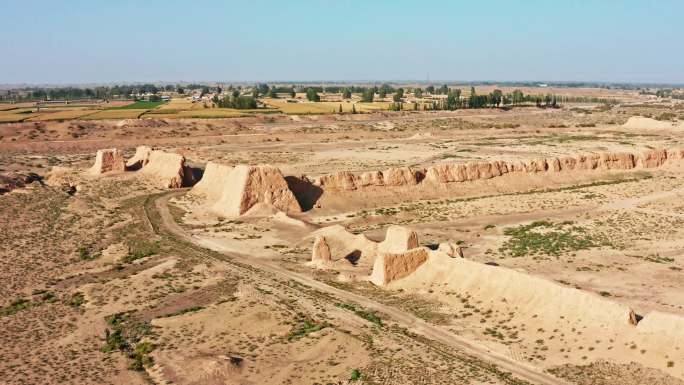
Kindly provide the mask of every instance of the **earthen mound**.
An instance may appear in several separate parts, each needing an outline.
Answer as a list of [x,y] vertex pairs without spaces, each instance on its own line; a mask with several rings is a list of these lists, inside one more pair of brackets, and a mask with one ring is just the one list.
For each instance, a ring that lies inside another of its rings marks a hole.
[[476,298],[484,305],[498,306],[503,303],[512,304],[516,309],[516,317],[520,320],[527,319],[531,322],[539,316],[569,323],[578,323],[593,327],[613,330],[617,327],[625,327],[632,326],[636,318],[634,312],[627,306],[585,291],[560,285],[550,281],[506,268],[484,264],[461,258],[452,258],[440,251],[431,251],[427,262],[418,267],[414,273],[392,284],[399,288],[413,288],[422,287],[426,282],[436,286],[445,285],[450,290]]
[[92,175],[100,175],[104,173],[115,171],[125,171],[126,165],[122,152],[117,149],[101,149],[97,151],[94,165],[87,172]]
[[80,181],[81,183],[80,172],[72,168],[57,166],[53,166],[44,179],[47,185],[60,188],[71,196],[81,189]]
[[653,340],[660,340],[665,344],[677,346],[684,344],[684,318],[680,315],[654,311],[647,314],[638,324],[636,330],[639,335],[645,338]]
[[627,121],[622,127],[630,129],[668,129],[673,127],[672,123],[668,121],[661,121],[650,118],[643,117],[639,116],[631,116]]
[[163,127],[169,124],[165,120],[149,118],[143,118],[141,119],[126,119],[122,120],[117,123],[117,127],[121,128],[132,127]]
[[0,173],[0,194],[2,194],[18,188],[22,188],[36,181],[41,181],[42,179],[39,175],[31,172],[26,173],[22,172],[10,171],[4,171]]
[[[238,216],[245,213],[257,204],[269,206],[277,210],[287,213],[300,212],[301,210],[298,202],[294,196],[279,169],[268,165],[254,166],[238,165],[229,173],[228,178],[221,183],[223,190],[220,197],[212,207],[213,210],[221,215],[230,216]],[[207,180],[208,184],[212,180]]]

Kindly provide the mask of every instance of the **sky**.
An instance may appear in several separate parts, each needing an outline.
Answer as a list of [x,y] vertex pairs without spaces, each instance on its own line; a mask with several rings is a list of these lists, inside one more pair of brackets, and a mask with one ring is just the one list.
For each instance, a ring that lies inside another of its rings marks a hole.
[[514,81],[580,81],[684,83],[684,41],[681,28],[684,11],[684,1],[676,0],[557,0],[419,1],[389,0],[244,0],[240,1],[186,0],[99,0],[4,1],[0,15],[0,84],[66,84],[143,82],[216,81],[364,81],[393,80]]

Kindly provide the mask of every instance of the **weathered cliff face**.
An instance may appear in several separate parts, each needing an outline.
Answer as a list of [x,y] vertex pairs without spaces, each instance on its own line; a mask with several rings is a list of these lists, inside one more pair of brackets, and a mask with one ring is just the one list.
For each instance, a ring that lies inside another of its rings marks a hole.
[[122,152],[117,149],[102,149],[97,151],[95,162],[93,166],[87,172],[93,175],[100,175],[104,173],[115,171],[125,171],[126,166]]
[[[268,165],[254,166],[238,165],[232,169],[225,180],[216,182],[223,186],[223,191],[217,202],[212,206],[214,211],[222,215],[231,216],[240,216],[256,205],[263,205],[287,213],[300,212],[301,209],[298,202],[294,196],[279,169]],[[212,183],[207,178],[206,183]]]
[[646,151],[640,154],[635,154],[624,152],[613,152],[586,154],[575,156],[531,159],[524,161],[501,161],[458,163],[443,163],[430,166],[425,169],[401,168],[393,168],[383,171],[374,171],[357,174],[347,171],[342,171],[321,176],[312,183],[326,191],[352,191],[365,188],[413,186],[425,183],[436,184],[455,183],[496,178],[510,173],[534,174],[551,172],[555,173],[575,171],[606,170],[628,170],[638,168],[653,168],[662,166],[669,160],[678,160],[684,158],[684,150],[676,149],[656,149]]

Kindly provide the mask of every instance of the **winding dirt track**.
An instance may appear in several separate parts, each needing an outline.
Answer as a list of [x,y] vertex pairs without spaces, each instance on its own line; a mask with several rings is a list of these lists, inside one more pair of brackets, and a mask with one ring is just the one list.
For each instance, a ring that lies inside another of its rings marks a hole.
[[243,263],[278,276],[295,281],[310,288],[329,294],[346,301],[354,302],[368,309],[379,312],[412,332],[449,346],[493,364],[502,370],[510,372],[517,377],[535,384],[564,385],[568,383],[549,374],[545,373],[540,369],[515,360],[500,353],[492,351],[484,347],[435,325],[430,324],[411,314],[396,308],[379,303],[363,296],[342,290],[331,286],[305,275],[290,271],[270,261],[234,253],[229,253],[220,245],[212,241],[195,238],[180,227],[175,221],[168,208],[168,199],[185,193],[185,191],[176,191],[158,197],[153,204],[161,217],[161,226],[177,237],[198,247],[212,250],[229,256],[237,262]]

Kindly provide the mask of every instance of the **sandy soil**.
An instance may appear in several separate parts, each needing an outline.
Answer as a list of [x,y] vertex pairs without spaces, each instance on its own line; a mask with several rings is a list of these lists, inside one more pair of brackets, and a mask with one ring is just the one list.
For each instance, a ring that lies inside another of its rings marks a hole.
[[[382,288],[367,283],[373,260],[321,269],[309,264],[313,235],[334,224],[381,242],[389,225],[397,224],[416,230],[421,245],[432,248],[448,240],[462,246],[467,262],[511,270],[633,310],[644,323],[656,311],[684,317],[682,205],[684,160],[651,169],[520,175],[448,185],[374,189],[322,194],[314,206],[289,217],[266,211],[231,219],[209,211],[201,198],[181,191],[168,201],[169,216],[180,232],[169,232],[155,203],[165,190],[128,171],[93,177],[81,172],[92,165],[96,148],[119,147],[129,158],[137,145],[145,144],[181,153],[196,167],[210,160],[228,165],[269,163],[288,175],[315,177],[340,170],[360,172],[399,167],[428,167],[436,163],[527,159],[605,152],[637,152],[680,145],[683,134],[679,118],[670,123],[655,119],[668,111],[682,116],[680,109],[643,101],[610,107],[590,105],[548,110],[532,108],[431,113],[387,113],[333,116],[275,116],[227,119],[158,120],[136,125],[112,121],[0,124],[0,169],[36,172],[44,177],[53,166],[69,167],[63,176],[0,195],[0,220],[2,277],[0,373],[5,383],[182,384],[348,383],[358,370],[359,383],[405,384],[470,383],[617,383],[680,384],[684,377],[680,345],[634,332],[629,325],[597,327],[586,319],[611,316],[605,307],[580,306],[554,314],[547,306],[502,302],[492,290],[496,277],[473,286],[446,273],[447,262],[428,261],[422,270]],[[638,95],[587,91],[587,95],[638,100]],[[569,312],[578,319],[560,319]]]

